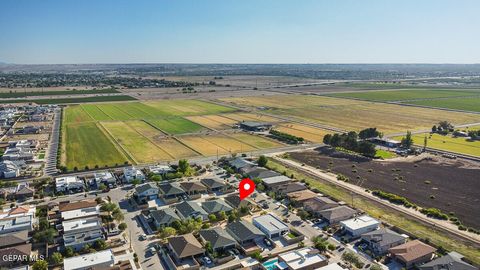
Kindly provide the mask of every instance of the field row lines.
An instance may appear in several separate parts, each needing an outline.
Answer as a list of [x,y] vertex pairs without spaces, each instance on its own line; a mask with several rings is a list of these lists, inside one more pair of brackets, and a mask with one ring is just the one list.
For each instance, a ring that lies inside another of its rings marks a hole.
[[117,140],[103,125],[99,122],[95,124],[99,127],[99,128],[110,140],[110,141],[114,142],[114,146],[118,149],[116,150],[121,150],[118,152],[125,154],[127,159],[129,159],[135,163],[136,164],[138,164],[138,162],[130,152],[119,142]]

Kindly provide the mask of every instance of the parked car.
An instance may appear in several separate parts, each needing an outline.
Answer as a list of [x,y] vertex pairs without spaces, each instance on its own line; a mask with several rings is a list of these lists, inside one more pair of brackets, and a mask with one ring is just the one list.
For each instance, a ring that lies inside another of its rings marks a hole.
[[273,246],[272,245],[271,241],[269,239],[265,238],[264,241],[265,244],[269,247]]
[[148,249],[148,255],[150,256],[154,256],[156,253],[156,249],[153,247],[152,247]]
[[147,239],[147,238],[146,234],[143,234],[139,236],[139,240],[143,241]]
[[207,265],[212,263],[211,259],[207,256],[206,256],[202,258],[204,259],[203,260],[206,265],[207,263]]

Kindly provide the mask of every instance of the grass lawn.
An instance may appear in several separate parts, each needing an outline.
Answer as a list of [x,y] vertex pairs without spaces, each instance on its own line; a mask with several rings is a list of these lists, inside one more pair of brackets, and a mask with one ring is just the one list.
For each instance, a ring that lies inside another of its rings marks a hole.
[[438,98],[468,96],[476,95],[480,96],[480,90],[463,90],[441,89],[436,90],[430,89],[400,89],[396,90],[369,91],[361,92],[357,92],[339,93],[329,94],[328,96],[336,97],[355,98],[373,101],[392,101],[411,100],[415,99]]
[[[354,197],[354,203],[355,207],[364,211],[372,217],[380,219],[409,232],[421,239],[429,239],[430,242],[438,246],[441,246],[450,251],[456,251],[462,254],[467,258],[478,264],[480,261],[480,250],[472,247],[458,240],[453,239],[448,235],[433,228],[425,225],[403,214],[394,212],[390,209],[384,207],[362,198]],[[281,173],[286,172],[287,176],[293,174],[296,179],[303,179],[310,184],[311,188],[316,188],[324,194],[332,197],[340,201],[351,202],[352,198],[351,194],[347,191],[335,185],[311,178],[295,170],[289,169],[270,159],[266,166]]]
[[[455,138],[450,135],[443,136],[439,134],[416,134],[412,135],[415,145],[423,146],[424,139],[425,135],[427,136],[427,147],[442,150],[463,154],[475,156],[480,156],[480,141],[470,141],[464,138],[460,137]],[[401,140],[401,137],[394,138]]]
[[480,95],[479,97],[461,98],[438,99],[434,100],[427,100],[409,101],[405,103],[416,105],[427,106],[451,109],[469,111],[480,112]]
[[377,148],[375,157],[377,158],[384,159],[388,159],[393,158],[398,156],[393,152],[380,149],[378,149]]
[[67,140],[66,145],[66,166],[68,170],[73,170],[74,166],[81,170],[86,166],[93,168],[97,165],[100,167],[109,166],[113,166],[116,164],[122,164],[129,159],[117,149],[107,136],[100,130],[94,122],[89,122],[73,125],[65,125],[65,136]]
[[169,134],[174,134],[191,133],[200,131],[204,128],[202,126],[188,120],[184,118],[178,117],[173,118],[155,119],[150,119],[146,120],[148,123],[156,128],[165,132]]

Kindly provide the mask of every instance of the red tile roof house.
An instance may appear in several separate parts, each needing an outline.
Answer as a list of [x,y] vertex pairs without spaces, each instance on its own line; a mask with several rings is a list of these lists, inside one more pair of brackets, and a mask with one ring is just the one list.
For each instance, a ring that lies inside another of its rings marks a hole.
[[414,240],[406,243],[389,249],[390,255],[398,261],[405,265],[407,269],[411,268],[416,265],[420,265],[424,263],[428,262],[433,259],[434,253],[436,250],[435,248],[422,242],[418,240]]

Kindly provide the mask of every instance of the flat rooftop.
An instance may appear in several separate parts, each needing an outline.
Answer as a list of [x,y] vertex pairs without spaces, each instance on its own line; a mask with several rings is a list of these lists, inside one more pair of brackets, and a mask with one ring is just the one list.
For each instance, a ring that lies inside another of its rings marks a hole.
[[267,215],[263,215],[253,218],[253,222],[257,223],[269,231],[288,230],[288,226],[275,216],[271,214],[265,214]]
[[367,215],[363,215],[363,216],[356,217],[348,220],[342,221],[339,223],[342,225],[346,228],[353,230],[375,225],[379,225],[380,223],[379,221]]
[[64,270],[84,269],[89,267],[93,267],[97,265],[103,264],[114,263],[114,258],[113,254],[111,250],[106,250],[102,251],[69,258],[64,259]]

